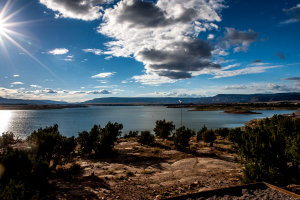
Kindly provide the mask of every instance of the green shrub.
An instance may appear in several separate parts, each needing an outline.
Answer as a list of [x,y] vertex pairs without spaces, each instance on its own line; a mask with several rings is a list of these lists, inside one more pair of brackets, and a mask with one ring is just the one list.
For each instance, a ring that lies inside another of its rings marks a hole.
[[14,135],[12,132],[5,132],[7,133],[2,133],[2,136],[0,136],[0,148],[6,146],[15,142]]
[[152,134],[151,135],[149,131],[141,131],[141,134],[138,140],[139,143],[143,145],[150,145],[154,143],[154,136]]
[[21,182],[21,181],[17,183],[16,182],[15,180],[10,179],[9,183],[4,188],[0,188],[0,199],[7,200],[17,200],[24,199],[25,195],[25,192],[24,183]]
[[222,137],[222,138],[226,138],[227,137],[229,133],[229,129],[227,128],[220,128],[215,130],[214,129],[215,134],[216,134]]
[[300,177],[299,170],[300,158],[299,160],[300,150],[300,119],[296,119],[294,120],[290,117],[279,115],[275,115],[270,119],[264,119],[259,122],[257,126],[253,128],[249,127],[246,127],[244,132],[239,130],[240,129],[231,130],[228,137],[235,145],[239,155],[242,157],[245,163],[245,169],[243,170],[244,176],[243,182],[247,183],[250,182],[264,181],[272,183],[277,183],[284,184],[297,181]]
[[0,199],[31,199],[35,196],[39,196],[40,192],[42,194],[46,192],[48,182],[48,178],[50,174],[49,163],[41,158],[43,157],[37,157],[32,151],[15,150],[10,147],[8,147],[2,154],[0,158],[0,162],[3,167],[4,172],[1,178],[0,187]]
[[133,176],[134,174],[132,171],[128,170],[126,172],[127,177],[128,176]]
[[97,147],[98,147],[101,134],[101,126],[94,125],[90,132],[84,131],[79,133],[77,139],[77,140],[80,145],[81,151],[83,154],[87,154],[92,152],[93,148],[95,151]]
[[171,135],[172,131],[175,130],[175,125],[173,125],[173,121],[169,122],[166,122],[164,118],[163,120],[157,120],[156,122],[156,126],[153,130],[155,133],[155,135],[161,138],[165,138],[164,139],[168,138],[169,135]]
[[114,174],[115,173],[115,169],[113,168],[109,169],[106,171],[108,174]]
[[121,135],[121,130],[123,129],[123,125],[121,124],[108,122],[108,124],[103,128],[101,128],[101,126],[94,125],[90,132],[84,131],[78,134],[78,138],[77,138],[79,145],[80,143],[81,152],[84,154],[91,153],[93,149],[98,157],[99,156],[105,157],[111,154],[114,144],[117,140],[119,138],[117,137]]
[[149,174],[150,172],[146,170],[144,170],[140,173],[145,174]]
[[204,142],[209,143],[210,143],[210,146],[213,147],[213,143],[216,139],[216,136],[213,130],[212,129],[210,130],[206,130],[206,131],[202,133],[202,138]]
[[129,138],[138,136],[139,131],[130,131],[129,134],[125,134],[123,137],[125,138],[123,139],[128,139]]
[[117,141],[118,137],[119,136],[120,136],[122,132],[120,131],[123,129],[123,125],[121,124],[116,123],[112,124],[113,123],[109,122],[108,123],[105,127],[101,129],[100,142],[100,148],[96,148],[95,152],[99,155],[105,157],[111,154],[114,144]]
[[186,147],[190,147],[189,146],[190,137],[193,135],[193,131],[187,128],[187,130],[184,125],[183,127],[178,128],[173,136],[174,141],[174,145],[177,150],[186,150]]
[[68,138],[64,136],[61,135],[58,130],[58,125],[56,124],[54,125],[43,129],[41,128],[37,130],[39,131],[35,131],[26,139],[32,144],[33,144],[32,148],[37,157],[41,157],[50,164],[51,160],[53,164],[52,166],[54,170],[55,169],[57,165],[62,163],[62,158],[64,158],[64,160],[68,160],[68,159],[74,151],[77,144],[76,138],[72,137]]
[[204,123],[204,125],[201,129],[197,131],[197,141],[203,140],[202,139],[202,133],[206,131],[207,129],[207,127],[205,125]]

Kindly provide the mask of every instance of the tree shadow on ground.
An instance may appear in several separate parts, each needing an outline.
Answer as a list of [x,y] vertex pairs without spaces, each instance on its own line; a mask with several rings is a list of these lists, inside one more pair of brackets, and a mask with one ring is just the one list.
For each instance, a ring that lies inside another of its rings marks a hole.
[[49,190],[49,195],[42,199],[48,200],[52,200],[59,199],[62,197],[65,199],[83,200],[88,199],[99,199],[99,198],[96,193],[91,190],[101,189],[110,190],[109,184],[105,180],[95,176],[86,176],[82,177],[82,173],[77,173],[79,174],[69,175],[68,177],[60,178],[60,182],[59,180],[55,181],[50,184],[51,188],[51,190]]

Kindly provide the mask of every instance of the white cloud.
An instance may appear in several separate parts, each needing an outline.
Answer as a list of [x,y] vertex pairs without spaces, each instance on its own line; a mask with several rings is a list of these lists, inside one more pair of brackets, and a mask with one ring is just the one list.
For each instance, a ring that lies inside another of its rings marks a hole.
[[221,89],[226,90],[236,90],[239,89],[237,90],[243,89],[241,90],[247,89],[247,86],[243,85],[232,85],[230,86],[226,86],[221,88]]
[[109,0],[58,0],[40,0],[40,3],[46,6],[47,8],[59,13],[55,13],[55,18],[70,18],[83,20],[88,21],[99,19],[102,15],[101,10],[103,9],[99,4],[109,3],[111,1]]
[[25,83],[19,82],[14,82],[10,84],[14,85],[18,85],[23,84]]
[[95,86],[92,88],[114,88],[119,86],[117,85],[108,85],[104,86]]
[[226,77],[239,76],[237,75],[253,74],[262,73],[266,72],[267,69],[278,68],[283,67],[285,66],[279,65],[275,66],[262,66],[248,67],[241,69],[228,71],[222,70],[220,70],[212,72],[212,75],[214,75],[213,79]]
[[215,35],[213,34],[209,34],[207,38],[209,40],[213,40],[215,37]]
[[47,53],[54,55],[59,55],[66,54],[70,51],[68,49],[64,48],[57,48],[55,49],[50,51]]
[[107,72],[105,73],[100,73],[91,77],[92,78],[107,78],[112,76],[117,72]]
[[118,89],[114,89],[114,91],[120,92],[124,92],[126,90]]
[[18,77],[20,75],[13,75],[14,77]]
[[73,61],[75,60],[71,59],[66,58],[68,59],[63,59],[61,60],[68,61]]
[[141,76],[135,76],[131,78],[135,80],[135,82],[140,82],[142,84],[156,86],[160,86],[162,84],[169,83],[173,83],[177,81],[178,80],[170,79],[165,77],[161,77],[154,74],[148,73],[150,74],[139,75]]
[[74,58],[74,55],[68,55],[67,58]]
[[[220,68],[221,66],[210,61],[214,47],[208,42],[197,37],[199,33],[218,28],[217,24],[212,23],[222,21],[218,13],[225,7],[222,0],[201,1],[191,0],[171,0],[167,1],[159,0],[156,3],[148,1],[136,0],[124,0],[119,2],[112,8],[106,9],[103,18],[103,23],[98,27],[98,32],[113,39],[113,41],[106,43],[107,49],[101,53],[117,57],[133,57],[144,64],[146,69],[144,76],[148,81],[142,81],[143,77],[135,76],[134,79],[144,84],[148,83],[155,85],[165,83],[176,82],[172,79],[192,78],[189,71],[200,71],[206,68]],[[154,78],[155,80],[149,80]]]
[[31,87],[36,88],[42,88],[42,86],[34,85],[30,85]]
[[293,18],[291,19],[286,20],[278,23],[281,25],[285,25],[293,23],[299,22],[299,20]]
[[226,56],[230,54],[230,53],[220,49],[214,49],[216,50],[212,51],[212,53],[220,56]]
[[89,53],[94,53],[96,55],[102,55],[103,53],[103,51],[99,49],[82,49],[82,51],[84,51],[86,53],[91,52]]
[[112,92],[110,92],[104,89],[100,90],[97,91],[96,90],[94,91],[90,91],[86,93],[88,94],[112,94]]

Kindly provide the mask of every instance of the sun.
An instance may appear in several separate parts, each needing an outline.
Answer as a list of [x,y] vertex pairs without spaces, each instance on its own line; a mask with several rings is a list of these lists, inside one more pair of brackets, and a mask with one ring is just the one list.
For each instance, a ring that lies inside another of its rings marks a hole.
[[2,11],[0,7],[0,46],[4,51],[7,57],[10,59],[9,52],[5,45],[4,39],[12,43],[24,52],[38,63],[45,69],[59,80],[63,82],[61,78],[60,78],[55,74],[46,66],[35,57],[17,42],[10,36],[14,35],[20,37],[36,40],[36,39],[27,36],[21,33],[13,31],[10,27],[16,27],[20,25],[25,24],[31,23],[39,21],[44,21],[42,20],[23,21],[21,22],[11,22],[13,17],[20,12],[26,7],[30,4],[30,3],[23,7],[9,14],[9,5],[12,0],[7,0],[7,1],[3,8],[2,7]]

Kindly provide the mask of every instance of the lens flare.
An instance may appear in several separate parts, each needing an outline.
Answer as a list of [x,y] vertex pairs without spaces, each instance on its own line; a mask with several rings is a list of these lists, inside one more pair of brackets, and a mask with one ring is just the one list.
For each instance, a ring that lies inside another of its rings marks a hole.
[[[63,83],[65,84],[63,80],[60,78],[54,73],[46,66],[25,49],[10,36],[13,35],[31,39],[35,39],[9,29],[9,27],[12,27],[24,24],[40,21],[43,21],[41,20],[26,21],[20,22],[8,22],[11,18],[17,14],[30,4],[30,3],[14,12],[8,15],[9,10],[8,8],[11,1],[12,0],[7,0],[6,4],[5,5],[2,9],[0,13],[0,45],[6,54],[9,59],[10,59],[8,51],[5,45],[4,39],[11,42],[12,43],[19,48],[38,63],[45,69],[55,77]],[[28,42],[29,45],[31,45],[31,42]]]

